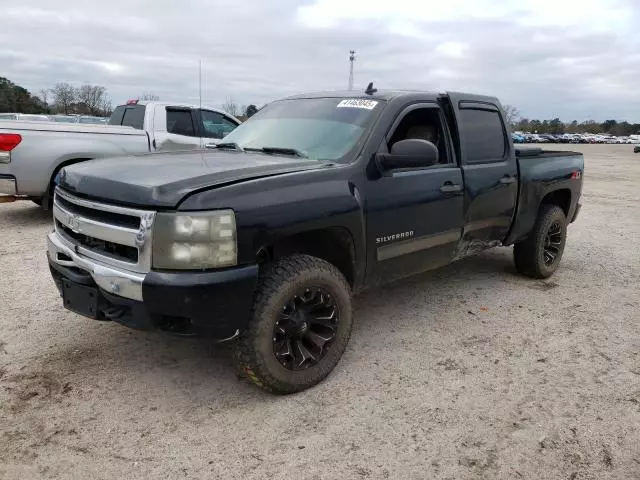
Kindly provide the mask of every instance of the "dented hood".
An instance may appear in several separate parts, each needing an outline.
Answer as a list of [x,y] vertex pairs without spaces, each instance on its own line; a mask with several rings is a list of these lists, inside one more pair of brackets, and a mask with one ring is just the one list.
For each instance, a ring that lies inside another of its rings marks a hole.
[[267,176],[279,175],[324,167],[326,163],[318,161],[257,153],[247,153],[215,149],[177,152],[157,153],[142,155],[101,159],[84,162],[66,167],[60,173],[57,182],[60,187],[72,193],[109,202],[143,207],[174,208],[188,195],[196,191]]

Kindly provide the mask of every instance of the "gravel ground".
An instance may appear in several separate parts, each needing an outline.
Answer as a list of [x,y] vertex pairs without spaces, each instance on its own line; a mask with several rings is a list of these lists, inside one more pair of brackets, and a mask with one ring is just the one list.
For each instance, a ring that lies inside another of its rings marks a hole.
[[154,478],[451,479],[483,478],[528,479],[640,479],[640,158],[629,145],[566,146],[584,151],[587,165],[581,218],[570,229],[564,258],[557,275],[546,281],[535,281],[515,275],[510,249],[498,249],[357,297],[356,324],[349,348],[335,372],[322,385],[292,397],[273,397],[234,376],[228,346],[211,346],[201,341],[169,338],[160,334],[131,331],[115,324],[88,321],[64,310],[47,270],[44,235],[50,230],[50,217],[26,201],[0,206],[0,477],[10,479],[65,478]]

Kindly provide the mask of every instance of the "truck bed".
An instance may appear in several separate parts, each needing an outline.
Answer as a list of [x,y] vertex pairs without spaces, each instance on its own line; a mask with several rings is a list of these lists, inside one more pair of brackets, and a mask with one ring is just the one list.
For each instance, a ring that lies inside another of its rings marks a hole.
[[54,122],[44,122],[22,121],[18,120],[12,121],[1,120],[0,123],[0,131],[7,131],[19,133],[23,131],[57,132],[101,134],[112,135],[123,135],[146,136],[146,132],[129,127],[93,124],[78,124]]
[[511,244],[521,240],[530,232],[538,215],[538,207],[545,197],[552,191],[557,204],[563,205],[569,223],[575,218],[578,201],[581,195],[582,181],[582,173],[584,169],[584,158],[580,152],[543,150],[539,148],[515,148],[520,179],[520,189],[518,195],[518,202],[515,220],[512,230],[505,244]]
[[540,148],[516,148],[515,150],[517,158],[544,158],[568,156],[578,156],[583,155],[579,152],[561,150],[557,151],[551,150],[544,150]]

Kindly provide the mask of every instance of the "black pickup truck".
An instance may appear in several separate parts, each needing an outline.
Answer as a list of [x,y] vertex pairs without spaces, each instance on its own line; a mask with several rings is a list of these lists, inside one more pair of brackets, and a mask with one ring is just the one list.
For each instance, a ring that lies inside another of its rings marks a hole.
[[63,168],[58,179],[53,211],[56,230],[48,236],[48,255],[52,274],[67,308],[95,320],[112,320],[130,327],[235,341],[234,358],[242,374],[261,387],[275,393],[294,393],[319,383],[336,366],[347,345],[353,323],[352,294],[395,279],[433,269],[491,247],[514,245],[515,266],[520,273],[535,278],[549,277],[558,267],[566,241],[567,225],[578,216],[584,164],[581,153],[515,149],[497,98],[459,93],[379,92],[370,87],[365,93],[337,92],[296,96],[271,103],[227,136],[216,148],[98,160]]

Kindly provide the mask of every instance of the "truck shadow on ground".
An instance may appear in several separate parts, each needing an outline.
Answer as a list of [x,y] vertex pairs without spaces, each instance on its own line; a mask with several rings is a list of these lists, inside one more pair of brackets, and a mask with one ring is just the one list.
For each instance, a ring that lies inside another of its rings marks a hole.
[[[231,346],[194,339],[170,337],[160,333],[132,331],[116,324],[88,321],[66,311],[67,321],[77,323],[77,335],[66,337],[55,345],[47,345],[20,369],[20,375],[6,375],[4,380],[15,392],[12,410],[18,411],[45,400],[40,383],[45,384],[50,399],[75,394],[90,385],[91,390],[107,391],[114,399],[118,390],[130,395],[148,397],[168,395],[178,398],[177,405],[185,408],[200,403],[227,405],[231,398],[235,402],[264,402],[265,394],[246,381],[239,381],[231,360]],[[338,370],[369,368],[367,357],[356,349],[375,344],[377,349],[386,348],[380,337],[395,328],[399,335],[411,335],[413,311],[428,316],[430,299],[438,299],[440,309],[458,308],[464,298],[473,298],[477,290],[497,288],[507,282],[519,282],[513,277],[510,250],[504,249],[485,253],[460,261],[436,271],[409,278],[356,296],[356,321],[350,346]],[[332,375],[337,384],[326,382],[315,389],[334,388],[342,381]],[[440,320],[434,318],[430,323],[437,324]]]
[[6,204],[0,204],[0,226],[10,224],[16,226],[43,226],[52,222],[52,212],[44,210],[30,201],[22,201]]

